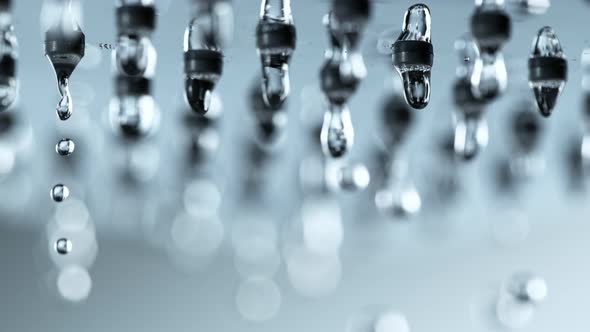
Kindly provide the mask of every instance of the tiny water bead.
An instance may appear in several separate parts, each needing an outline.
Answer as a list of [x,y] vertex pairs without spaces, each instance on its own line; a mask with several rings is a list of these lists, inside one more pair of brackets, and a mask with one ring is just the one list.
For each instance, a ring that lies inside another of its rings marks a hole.
[[57,184],[50,190],[50,195],[53,201],[58,203],[61,202],[65,201],[69,196],[70,195],[70,191],[68,187],[62,184]]
[[74,141],[68,138],[63,138],[65,139],[62,139],[56,144],[55,149],[56,153],[61,156],[67,156],[71,155],[74,151],[75,149],[75,145]]
[[65,238],[60,238],[55,242],[54,247],[55,251],[59,254],[61,255],[65,255],[69,253],[72,249],[72,244],[70,240]]
[[412,6],[405,12],[402,32],[393,46],[392,62],[402,79],[406,101],[412,107],[416,109],[423,109],[428,105],[430,98],[430,86],[431,70],[433,62],[433,48],[431,42],[431,17],[429,7],[423,4],[417,4]]
[[532,89],[540,112],[543,116],[547,117],[551,115],[559,96],[565,85],[567,78],[567,61],[559,40],[556,34],[552,28],[547,26],[540,29],[533,41],[532,49],[528,64],[529,70],[529,84]]

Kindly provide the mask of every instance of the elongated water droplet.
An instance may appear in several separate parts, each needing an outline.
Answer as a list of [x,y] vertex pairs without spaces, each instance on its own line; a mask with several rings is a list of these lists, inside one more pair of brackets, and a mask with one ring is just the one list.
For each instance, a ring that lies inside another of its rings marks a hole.
[[487,146],[488,140],[488,130],[487,121],[479,114],[472,114],[468,115],[459,115],[455,127],[454,149],[456,154],[464,160],[472,160]]
[[60,120],[64,121],[70,118],[72,114],[72,104],[71,95],[69,89],[69,81],[68,77],[61,77],[58,82],[58,87],[61,97],[56,109],[57,114]]
[[490,101],[500,96],[506,89],[508,80],[506,66],[502,54],[499,53],[492,55],[488,53],[482,53],[481,57],[475,60],[473,71],[470,79],[472,87],[472,92],[475,97],[484,101]]
[[65,255],[71,252],[72,248],[72,244],[70,240],[65,238],[60,238],[55,242],[54,247],[55,251],[59,254],[61,255]]
[[68,156],[73,153],[75,148],[75,144],[74,141],[68,138],[63,138],[65,139],[62,139],[56,144],[55,149],[56,153],[60,155],[61,156]]
[[393,47],[392,61],[396,69],[402,78],[405,97],[408,104],[415,109],[421,109],[426,107],[430,98],[430,81],[433,58],[433,51],[431,41],[431,18],[429,8],[423,4],[412,5],[405,13],[404,20],[401,33]]
[[263,66],[263,94],[264,102],[270,107],[277,108],[281,106],[289,94],[290,90],[289,71],[288,63],[285,62],[276,66]]
[[324,116],[324,120],[320,136],[321,143],[324,154],[326,156],[334,158],[340,158],[346,155],[352,148],[354,140],[354,131],[349,111],[346,105],[336,105],[332,104]]
[[540,112],[543,116],[548,117],[552,112],[556,104],[558,98],[565,85],[567,78],[567,63],[566,58],[556,34],[551,27],[543,27],[538,33],[533,42],[531,54],[529,61],[529,83],[532,89]]
[[50,195],[54,202],[62,202],[68,198],[70,194],[70,192],[68,187],[62,184],[57,184],[50,190]]

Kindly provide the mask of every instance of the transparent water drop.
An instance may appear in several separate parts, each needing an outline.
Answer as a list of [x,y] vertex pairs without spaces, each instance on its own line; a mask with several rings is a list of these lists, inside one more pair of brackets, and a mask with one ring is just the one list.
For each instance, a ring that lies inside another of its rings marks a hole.
[[66,186],[62,184],[57,184],[51,189],[50,194],[50,196],[54,202],[62,202],[68,198],[70,194],[69,188]]
[[565,85],[567,78],[567,63],[566,58],[556,34],[552,28],[547,26],[540,29],[533,41],[531,55],[529,59],[529,84],[534,93],[538,108],[541,114],[546,117],[550,116],[556,104],[558,98]]
[[64,121],[70,118],[72,114],[73,105],[72,104],[72,100],[69,88],[69,77],[63,75],[58,81],[58,86],[61,97],[56,109],[57,114],[60,120]]
[[465,115],[463,114],[458,116],[458,118],[455,124],[455,130],[454,149],[456,154],[464,160],[472,160],[487,146],[489,135],[487,121],[480,115]]
[[158,130],[160,122],[160,113],[159,109],[150,93],[150,80],[142,77],[118,76],[116,79],[117,96],[111,100],[109,108],[109,121],[114,132],[125,137],[142,137],[151,135]]
[[61,156],[67,156],[71,155],[74,151],[75,147],[75,145],[74,141],[68,138],[63,138],[65,139],[62,139],[56,144],[55,149],[56,153]]
[[290,90],[289,71],[287,63],[283,63],[278,66],[263,65],[263,97],[266,104],[270,107],[277,108],[281,106],[289,94]]
[[72,244],[70,240],[65,238],[60,238],[55,242],[54,247],[55,251],[59,254],[61,255],[65,255],[69,253],[72,249]]
[[340,158],[346,155],[352,148],[354,141],[354,131],[350,115],[350,111],[346,105],[336,105],[332,104],[324,116],[324,121],[320,135],[320,139],[324,155],[333,158]]
[[426,107],[430,99],[430,83],[433,54],[431,40],[431,18],[429,8],[423,4],[417,4],[412,6],[405,12],[403,25],[401,33],[393,47],[392,61],[403,82],[404,93],[407,103],[412,107],[416,109],[422,109]]
[[193,75],[185,79],[185,93],[186,101],[194,111],[200,114],[204,114],[208,112],[211,106],[211,102],[213,91],[216,85],[217,77],[209,77],[206,75]]

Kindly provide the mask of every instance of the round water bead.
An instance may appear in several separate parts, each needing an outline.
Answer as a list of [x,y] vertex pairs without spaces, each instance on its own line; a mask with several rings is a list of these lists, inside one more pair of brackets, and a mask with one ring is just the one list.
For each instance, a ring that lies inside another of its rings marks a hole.
[[68,198],[70,194],[70,192],[68,187],[62,184],[57,184],[50,190],[50,195],[54,202],[62,202]]
[[65,238],[60,238],[55,242],[54,247],[57,253],[64,255],[68,254],[72,249],[72,244],[70,240]]
[[75,145],[74,141],[68,138],[63,138],[65,139],[62,139],[56,144],[55,149],[56,153],[61,156],[67,156],[71,155],[74,151],[75,147]]

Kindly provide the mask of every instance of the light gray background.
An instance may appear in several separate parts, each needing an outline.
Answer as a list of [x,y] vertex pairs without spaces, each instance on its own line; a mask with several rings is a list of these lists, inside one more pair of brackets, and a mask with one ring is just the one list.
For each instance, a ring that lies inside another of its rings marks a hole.
[[[587,310],[590,306],[590,270],[587,263],[589,225],[586,194],[568,191],[563,157],[572,136],[579,134],[581,119],[580,56],[587,43],[586,28],[590,7],[582,0],[556,0],[546,15],[514,24],[514,33],[505,53],[510,79],[507,95],[488,109],[491,134],[489,147],[475,163],[461,170],[467,185],[459,200],[445,210],[426,209],[422,215],[407,223],[378,216],[371,203],[376,183],[366,192],[338,197],[344,207],[345,241],[342,251],[343,278],[335,294],[316,300],[299,296],[290,286],[282,266],[276,278],[283,296],[279,314],[267,323],[250,323],[237,313],[234,298],[239,279],[233,265],[232,252],[227,239],[215,262],[199,273],[185,273],[174,266],[160,245],[148,245],[141,233],[137,215],[146,207],[140,203],[113,204],[124,197],[111,166],[117,146],[103,119],[111,93],[110,51],[101,50],[101,65],[91,69],[79,68],[73,76],[74,103],[88,97],[88,106],[75,108],[71,122],[58,123],[54,110],[58,98],[53,72],[44,56],[39,22],[41,2],[37,0],[15,1],[15,28],[20,43],[19,76],[21,86],[18,111],[33,126],[34,138],[31,157],[19,164],[19,169],[31,176],[30,195],[23,211],[3,211],[0,227],[0,331],[35,331],[345,331],[348,319],[370,305],[389,307],[405,313],[413,331],[487,331],[499,328],[490,321],[487,298],[495,293],[499,283],[515,271],[532,270],[546,278],[550,293],[526,331],[587,331],[590,326]],[[547,172],[519,197],[497,198],[493,186],[492,165],[509,151],[505,117],[522,98],[528,98],[525,64],[534,33],[544,24],[554,27],[570,60],[570,78],[553,116],[547,120],[543,151],[547,159]],[[79,305],[66,304],[47,289],[47,258],[39,258],[47,246],[41,238],[52,209],[47,192],[53,183],[70,179],[52,150],[58,136],[67,134],[80,142],[76,153],[80,161],[70,183],[74,197],[84,190],[97,230],[99,253],[91,272],[94,287],[88,300]],[[158,180],[142,191],[139,201],[158,202],[159,218],[171,218],[184,182],[179,161],[178,135],[183,135],[178,121],[185,110],[182,97],[182,36],[188,18],[186,0],[163,0],[154,40],[159,55],[154,94],[162,113],[162,126],[156,139],[161,149]],[[235,41],[227,53],[225,72],[218,89],[223,99],[225,112],[222,127],[222,149],[217,170],[225,185],[223,219],[240,218],[236,193],[245,162],[243,138],[248,134],[246,98],[251,82],[259,70],[253,36],[259,8],[258,0],[236,0],[235,4]],[[298,207],[297,164],[307,147],[307,136],[299,121],[302,87],[316,84],[327,38],[321,20],[328,8],[326,1],[292,0],[299,39],[291,70],[292,93],[289,110],[288,140],[274,173],[273,199],[259,205],[275,212],[278,224],[294,216]],[[437,165],[431,152],[438,133],[448,127],[453,106],[449,93],[457,62],[452,42],[467,30],[473,3],[467,0],[427,0],[431,9],[435,52],[431,104],[420,113],[411,143],[412,171],[427,188],[429,171]],[[357,136],[353,158],[369,163],[375,144],[374,130],[381,98],[391,89],[389,60],[375,53],[377,36],[387,28],[401,26],[403,13],[411,1],[379,1],[363,44],[369,75],[350,104]],[[114,43],[114,16],[111,1],[85,0],[83,6],[87,44]],[[495,223],[512,222],[514,208],[524,215],[531,228],[527,239],[509,247],[499,245],[490,231]],[[22,188],[4,185],[0,190],[4,198],[21,197]],[[169,240],[164,231],[160,241]]]

